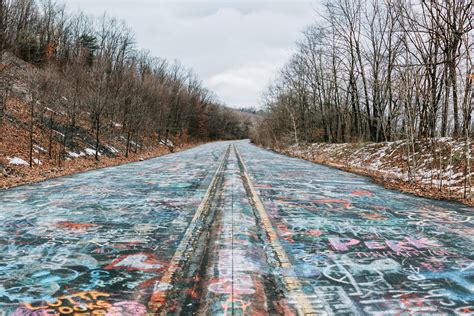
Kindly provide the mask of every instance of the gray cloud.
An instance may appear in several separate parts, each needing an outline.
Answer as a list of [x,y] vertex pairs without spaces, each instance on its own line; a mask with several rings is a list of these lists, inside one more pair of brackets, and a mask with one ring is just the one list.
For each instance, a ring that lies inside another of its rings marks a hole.
[[138,47],[148,49],[154,55],[172,60],[177,58],[187,67],[192,68],[203,81],[204,85],[217,94],[220,100],[233,107],[242,107],[257,106],[262,92],[291,54],[295,42],[306,25],[310,24],[315,16],[314,10],[315,4],[310,1],[297,0],[289,1],[231,1],[221,0],[201,1],[181,0],[171,1],[141,0],[137,1],[127,0],[64,0],[70,10],[80,9],[89,14],[100,15],[104,13],[124,20],[135,31]]

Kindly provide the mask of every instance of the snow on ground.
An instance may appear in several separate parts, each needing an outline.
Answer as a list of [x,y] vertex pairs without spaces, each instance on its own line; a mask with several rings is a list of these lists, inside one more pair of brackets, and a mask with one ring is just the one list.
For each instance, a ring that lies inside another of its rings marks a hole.
[[174,145],[172,141],[168,139],[164,140],[163,138],[161,141],[160,139],[160,143],[166,146],[173,147]]
[[29,165],[27,164],[29,163],[24,160],[20,158],[16,157],[10,158],[12,157],[7,157],[7,161],[8,160],[10,164],[15,165]]
[[[85,156],[95,156],[96,151],[94,150],[96,149],[89,148],[85,148],[84,151],[76,152],[69,152],[67,153],[69,157],[73,158],[73,159]],[[114,147],[110,145],[105,146],[113,153],[116,154],[120,152],[119,150]],[[98,156],[102,156],[103,155],[99,152]]]
[[[282,152],[293,156],[365,174],[373,175],[384,179],[410,183],[415,183],[432,191],[442,187],[445,192],[462,192],[464,188],[466,159],[465,155],[466,145],[465,141],[446,137],[416,142],[417,151],[414,156],[413,153],[407,154],[409,146],[406,141],[399,141],[380,143],[351,143],[337,144],[317,143],[299,146],[291,146]],[[474,170],[474,166],[471,165],[471,170]]]
[[58,131],[54,130],[53,131],[62,137],[64,137],[66,136],[62,133]]
[[48,151],[42,147],[38,145],[33,145],[35,149],[36,152],[40,152],[45,153]]
[[[7,157],[7,159],[11,165],[28,165],[30,164],[26,161],[18,157]],[[42,163],[39,159],[35,158],[33,158],[33,163],[37,165],[42,165]]]
[[105,146],[113,153],[115,154],[120,152],[118,151],[120,150],[118,150],[114,147],[110,145]]
[[[96,150],[91,148],[86,148],[85,151],[87,155],[94,155],[96,154]],[[99,151],[98,155],[101,156],[101,154]]]
[[56,111],[48,107],[45,107],[45,110],[48,111],[49,111],[57,115],[59,115],[62,113],[59,113]]
[[68,155],[73,158],[77,158],[83,156],[87,155],[83,152],[78,153],[72,152],[68,152]]
[[136,147],[141,148],[141,145],[138,144],[134,141],[130,141],[130,145],[134,146],[138,146]]

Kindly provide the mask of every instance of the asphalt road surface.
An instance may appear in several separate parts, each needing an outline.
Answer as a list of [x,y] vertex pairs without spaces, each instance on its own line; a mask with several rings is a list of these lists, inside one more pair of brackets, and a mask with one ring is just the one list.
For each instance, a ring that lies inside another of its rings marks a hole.
[[83,173],[0,192],[0,315],[176,315],[474,315],[474,230],[472,221],[473,209],[459,204],[429,200],[385,189],[366,178],[308,162],[279,155],[242,141],[213,143],[147,161]]

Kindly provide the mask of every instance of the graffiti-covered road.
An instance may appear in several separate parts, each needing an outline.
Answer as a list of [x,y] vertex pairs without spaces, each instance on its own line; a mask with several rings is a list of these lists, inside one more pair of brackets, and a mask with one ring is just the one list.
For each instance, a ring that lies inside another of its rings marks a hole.
[[472,222],[473,209],[459,204],[424,199],[384,189],[365,178],[301,160],[278,155],[242,141],[213,143],[147,161],[93,171],[0,192],[0,315],[193,315],[474,315],[474,226]]

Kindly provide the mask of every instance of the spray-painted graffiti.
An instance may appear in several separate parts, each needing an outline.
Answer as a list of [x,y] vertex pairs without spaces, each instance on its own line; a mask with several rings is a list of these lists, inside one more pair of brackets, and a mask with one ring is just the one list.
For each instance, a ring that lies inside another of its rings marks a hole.
[[[373,315],[451,314],[464,315],[471,313],[474,302],[474,226],[472,222],[473,209],[459,204],[427,200],[384,189],[365,178],[301,160],[286,157],[262,150],[246,143],[238,143],[238,147],[252,176],[267,211],[296,273],[303,284],[305,293],[315,309],[325,305],[325,313]],[[304,274],[306,265],[310,265],[320,273]]]
[[204,292],[202,300],[206,302],[197,309],[197,314],[230,315],[264,315],[279,308],[273,301],[277,300],[274,286],[271,282],[273,276],[264,247],[265,243],[263,234],[259,227],[251,205],[249,201],[240,175],[240,171],[234,151],[232,149],[225,172],[225,182],[223,186],[221,202],[219,206],[211,241],[214,246],[209,252],[211,256],[202,282],[208,285]]
[[[263,150],[244,142],[234,143],[240,155],[225,141],[144,162],[100,170],[0,192],[0,315],[32,316],[47,315],[147,315],[165,306],[170,314],[265,315],[292,315],[308,313],[335,315],[474,315],[474,257],[472,209],[458,204],[423,199],[384,189],[361,177]],[[196,217],[210,191],[207,214],[213,219]],[[215,180],[221,163],[223,167],[219,182]],[[195,271],[190,276],[180,270]],[[194,244],[201,251],[194,254]],[[192,240],[192,247],[184,243]]]
[[153,290],[154,282],[168,267],[168,263],[203,197],[218,161],[227,147],[226,142],[204,146],[174,155],[166,156],[154,160],[94,171],[0,192],[0,315],[145,315],[149,298]]

